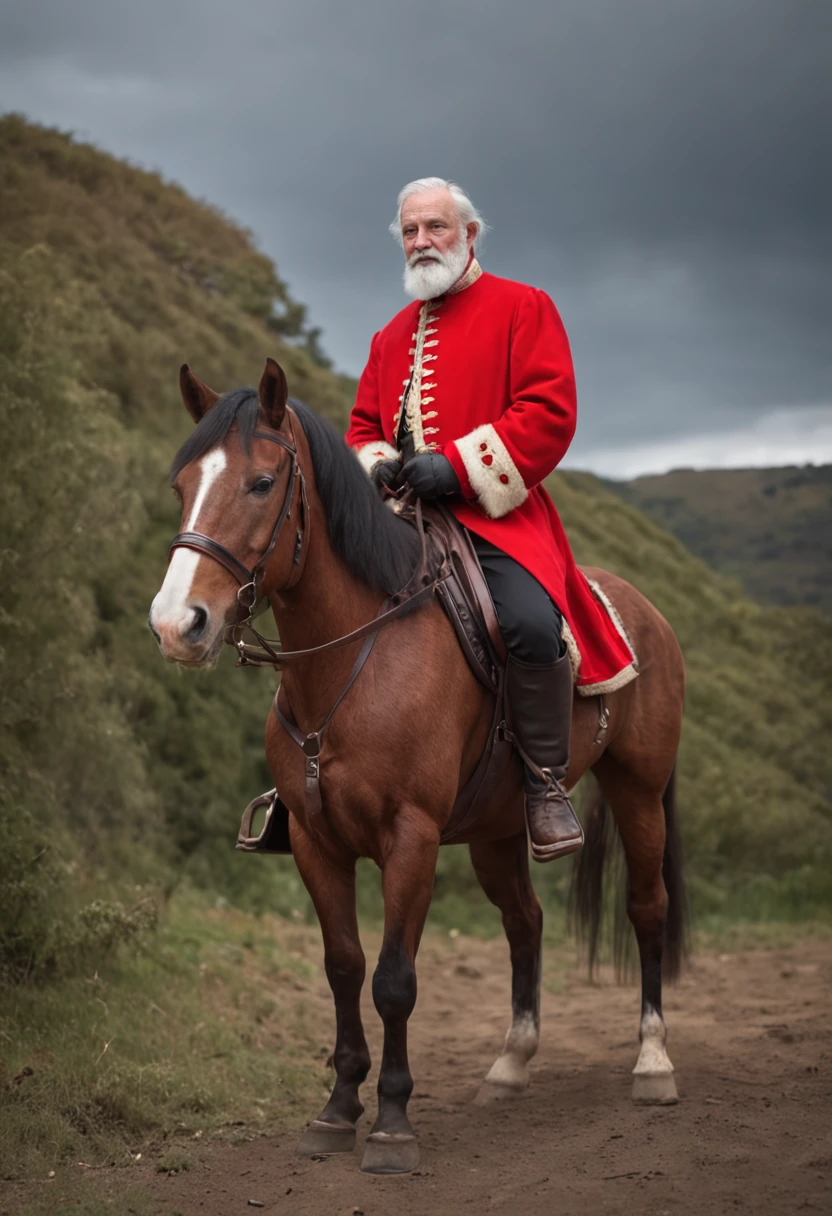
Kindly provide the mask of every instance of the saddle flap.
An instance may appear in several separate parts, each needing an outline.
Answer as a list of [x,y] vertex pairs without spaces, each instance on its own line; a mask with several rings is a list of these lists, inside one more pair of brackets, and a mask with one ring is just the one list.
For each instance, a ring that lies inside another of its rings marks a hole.
[[424,520],[436,568],[444,567],[449,574],[438,587],[438,597],[456,632],[461,647],[476,678],[490,691],[495,692],[499,684],[501,671],[506,664],[506,650],[489,590],[470,537],[449,511],[437,504],[423,507]]

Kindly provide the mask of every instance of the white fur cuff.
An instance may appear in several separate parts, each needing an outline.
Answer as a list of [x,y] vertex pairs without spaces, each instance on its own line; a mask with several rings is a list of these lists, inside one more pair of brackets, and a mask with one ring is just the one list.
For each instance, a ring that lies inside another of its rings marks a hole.
[[484,424],[456,442],[456,447],[464,464],[471,487],[485,513],[492,518],[500,518],[523,503],[528,495],[528,490],[506,447],[492,424]]
[[400,456],[396,449],[383,440],[369,443],[356,450],[356,456],[368,475],[374,466],[381,460],[399,460]]

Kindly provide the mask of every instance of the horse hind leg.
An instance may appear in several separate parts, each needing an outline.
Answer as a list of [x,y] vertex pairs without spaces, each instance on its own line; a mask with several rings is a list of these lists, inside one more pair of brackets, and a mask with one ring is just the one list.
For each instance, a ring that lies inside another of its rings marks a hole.
[[677,977],[685,950],[687,929],[687,900],[682,871],[681,845],[676,818],[674,768],[660,801],[660,811],[654,798],[652,805],[654,815],[660,816],[664,826],[662,859],[658,885],[664,898],[658,902],[664,913],[656,924],[649,907],[644,911],[631,895],[628,904],[628,913],[634,925],[639,943],[642,978],[642,1005],[640,1031],[641,1050],[634,1071],[633,1098],[637,1103],[663,1105],[677,1103],[678,1096],[673,1067],[666,1050],[667,1033],[662,1012],[662,975],[672,980]]
[[642,999],[639,1035],[640,1051],[633,1073],[632,1099],[638,1104],[670,1105],[679,1101],[673,1067],[666,1049],[667,1033],[662,1011],[662,974],[661,941],[664,926],[656,924],[656,904],[641,904],[631,897],[628,901],[628,914],[636,932],[640,956],[642,987]]
[[472,843],[470,853],[478,880],[489,900],[501,911],[505,933],[509,943],[512,971],[512,1018],[502,1051],[487,1074],[475,1099],[481,1105],[522,1095],[528,1083],[528,1064],[538,1049],[540,1025],[540,1001],[542,910],[533,889],[529,873],[527,840],[525,833],[506,841]]
[[[666,949],[665,968],[671,975],[677,970],[684,929],[682,910],[677,901],[684,901],[679,854],[670,852],[677,849],[672,776],[663,799],[662,794],[635,781],[610,758],[606,757],[599,776],[604,791],[610,800],[624,848],[628,871],[627,912],[635,933],[639,951],[641,978],[640,1052],[633,1073],[632,1099],[639,1104],[669,1105],[678,1101],[674,1069],[666,1049],[667,1033],[662,1011],[663,955]],[[666,876],[674,896],[674,906],[670,914]]]

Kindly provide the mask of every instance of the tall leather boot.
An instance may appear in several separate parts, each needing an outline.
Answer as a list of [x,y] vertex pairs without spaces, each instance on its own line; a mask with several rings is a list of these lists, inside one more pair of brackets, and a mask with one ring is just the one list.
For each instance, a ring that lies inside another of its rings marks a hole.
[[[572,671],[568,654],[564,654],[552,667],[542,667],[525,665],[509,657],[506,673],[506,688],[512,730],[525,764],[525,801],[532,856],[541,863],[576,852],[583,844],[584,834],[563,785],[568,769],[573,693]],[[529,765],[529,761],[541,771],[537,773]]]

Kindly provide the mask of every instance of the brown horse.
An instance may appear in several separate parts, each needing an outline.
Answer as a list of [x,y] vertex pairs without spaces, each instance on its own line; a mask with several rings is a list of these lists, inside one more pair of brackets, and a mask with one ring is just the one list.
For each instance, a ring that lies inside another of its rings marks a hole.
[[[407,1025],[416,1000],[415,960],[431,897],[440,839],[458,793],[476,766],[492,727],[493,697],[473,678],[446,615],[434,598],[380,630],[366,664],[328,725],[319,768],[323,807],[314,824],[307,813],[304,756],[271,712],[265,729],[268,761],[290,815],[291,850],[319,917],[336,1014],[335,1082],[330,1099],[301,1139],[300,1153],[352,1150],[362,1106],[358,1091],[371,1066],[358,1003],[366,971],[354,905],[356,858],[371,857],[381,869],[385,919],[382,949],[373,978],[373,998],[385,1029],[376,1118],[361,1168],[382,1174],[413,1169],[419,1149],[406,1111],[413,1084],[408,1064]],[[175,458],[171,479],[182,506],[183,531],[202,538],[194,549],[180,533],[149,622],[166,659],[189,666],[213,665],[240,611],[238,591],[268,596],[284,650],[312,650],[373,620],[386,599],[406,584],[419,558],[417,532],[382,504],[361,467],[334,428],[300,403],[288,403],[284,372],[270,359],[257,390],[237,390],[219,398],[184,367],[179,378],[185,403],[197,426]],[[607,697],[608,725],[599,731],[599,699],[575,697],[569,787],[591,768],[614,814],[628,866],[627,911],[638,941],[642,974],[641,1049],[634,1072],[634,1099],[664,1103],[677,1100],[661,1010],[662,966],[671,975],[678,966],[684,938],[684,901],[672,782],[682,717],[685,669],[675,635],[657,611],[625,581],[598,569],[591,572],[620,613],[638,657],[640,677]],[[520,762],[482,795],[475,826],[463,836],[485,895],[499,908],[511,950],[513,1018],[502,1050],[482,1084],[481,1101],[521,1091],[538,1044],[542,912],[530,881]],[[303,733],[317,731],[347,684],[362,642],[301,657],[286,668],[279,697]],[[587,840],[577,873],[579,911],[597,928],[600,894],[601,818],[587,824]]]

